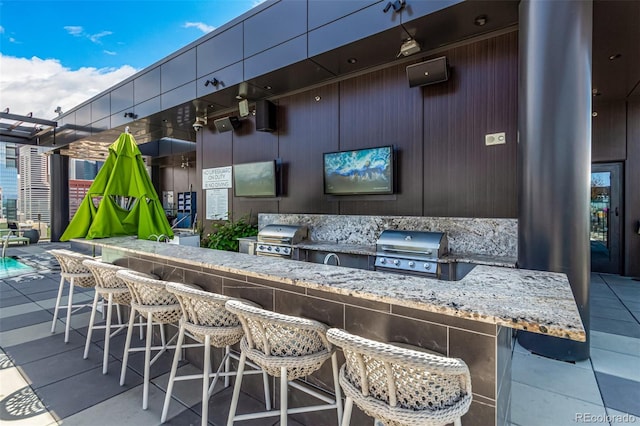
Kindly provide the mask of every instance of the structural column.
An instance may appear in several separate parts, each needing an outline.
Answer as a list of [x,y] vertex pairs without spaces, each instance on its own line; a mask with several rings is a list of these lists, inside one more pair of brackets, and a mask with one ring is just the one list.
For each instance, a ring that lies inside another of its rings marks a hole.
[[[589,217],[591,150],[591,73],[592,1],[521,0],[519,14],[519,129],[518,159],[519,181],[519,231],[518,262],[520,268],[560,272],[567,273],[589,340],[589,286],[590,266]],[[542,355],[566,361],[581,360],[589,357],[589,344],[532,333],[519,333],[519,341],[525,348]]]
[[50,157],[51,185],[51,241],[55,242],[59,241],[69,222],[69,158],[58,153],[54,153]]

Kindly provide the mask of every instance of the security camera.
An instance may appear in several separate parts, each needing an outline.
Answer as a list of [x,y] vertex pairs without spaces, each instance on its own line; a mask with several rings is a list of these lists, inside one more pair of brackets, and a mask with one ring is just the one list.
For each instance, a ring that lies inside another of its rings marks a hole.
[[199,132],[206,124],[206,121],[203,119],[198,117],[192,125],[195,132]]

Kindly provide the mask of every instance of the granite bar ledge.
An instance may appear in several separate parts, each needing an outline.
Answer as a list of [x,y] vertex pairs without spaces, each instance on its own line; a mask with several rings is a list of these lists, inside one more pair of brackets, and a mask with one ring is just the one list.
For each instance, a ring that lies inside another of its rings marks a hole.
[[374,301],[501,326],[530,331],[578,341],[586,341],[586,335],[566,274],[481,265],[477,266],[460,281],[444,281],[423,277],[410,276],[309,263],[270,257],[264,257],[192,247],[166,244],[126,237],[115,237],[96,240],[74,240],[74,242],[118,250],[135,255],[147,256],[182,263],[186,265],[267,280],[295,286]]

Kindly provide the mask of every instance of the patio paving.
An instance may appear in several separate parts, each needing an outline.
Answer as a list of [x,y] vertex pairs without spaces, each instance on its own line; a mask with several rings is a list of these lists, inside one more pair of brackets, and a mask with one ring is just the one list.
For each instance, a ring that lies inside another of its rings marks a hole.
[[[59,278],[59,268],[56,261],[46,251],[53,248],[69,248],[66,243],[40,243],[29,246],[9,248],[8,254],[35,268],[36,272],[0,279],[0,424],[21,426],[76,425],[159,425],[172,354],[165,354],[151,369],[152,377],[148,410],[142,410],[142,352],[130,356],[125,387],[119,384],[124,332],[113,338],[110,351],[109,373],[102,376],[102,330],[94,331],[89,358],[85,361],[82,356],[89,317],[89,308],[72,316],[69,344],[63,343],[64,317],[53,335],[50,330]],[[591,359],[575,363],[561,362],[532,354],[516,343],[513,352],[511,424],[515,426],[573,425],[582,423],[612,425],[640,423],[640,282],[621,276],[593,273],[591,277]],[[192,382],[177,382],[166,425],[192,425],[200,423],[200,386]],[[225,425],[232,388],[220,388],[210,400],[209,425]],[[261,408],[259,402],[243,394],[239,412]],[[81,289],[74,294],[74,302],[91,301],[93,290]],[[278,425],[277,418],[236,423],[240,425]],[[184,362],[181,367],[184,372],[197,371],[191,364]]]

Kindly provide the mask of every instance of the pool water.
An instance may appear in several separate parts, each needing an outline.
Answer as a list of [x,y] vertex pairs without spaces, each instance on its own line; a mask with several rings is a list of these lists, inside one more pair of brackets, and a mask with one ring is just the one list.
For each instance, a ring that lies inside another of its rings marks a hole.
[[22,263],[15,259],[10,257],[4,257],[0,259],[0,279],[20,275],[31,272],[35,270],[34,268]]

